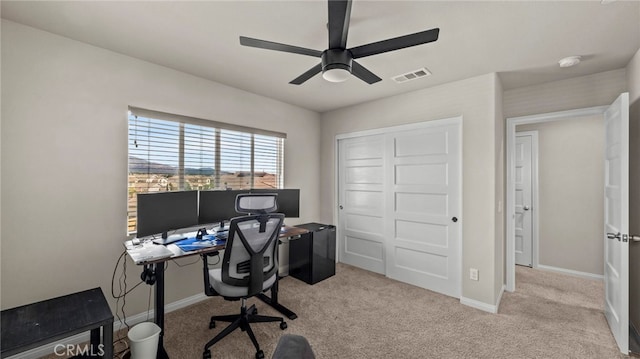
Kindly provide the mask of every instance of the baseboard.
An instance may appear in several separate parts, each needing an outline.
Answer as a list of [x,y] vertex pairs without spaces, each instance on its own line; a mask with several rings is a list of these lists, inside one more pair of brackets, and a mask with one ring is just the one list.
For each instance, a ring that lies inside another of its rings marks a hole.
[[539,264],[536,268],[538,269],[555,272],[566,274],[583,278],[589,279],[593,279],[603,281],[605,276],[596,274],[585,272],[578,271],[567,269]]
[[461,296],[460,299],[460,303],[480,310],[494,314],[496,314],[498,309],[498,305],[493,305],[482,302],[472,299]]
[[[88,332],[65,338],[53,343],[48,344],[23,352],[7,358],[8,359],[36,359],[54,353],[55,347],[60,344],[67,345],[76,345],[90,341],[90,334]],[[165,305],[165,313],[168,313],[202,301],[208,298],[203,292]],[[128,317],[125,320],[114,320],[114,332],[115,332],[125,327],[124,321],[130,326],[146,321],[147,321],[147,318],[153,318],[155,313],[153,309],[148,312],[139,313]]]

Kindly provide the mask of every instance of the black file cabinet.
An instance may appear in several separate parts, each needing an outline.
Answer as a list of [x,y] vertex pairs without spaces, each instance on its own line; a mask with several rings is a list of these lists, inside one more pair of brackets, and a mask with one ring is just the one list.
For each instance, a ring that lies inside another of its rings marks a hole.
[[309,232],[303,235],[298,239],[289,241],[289,274],[294,277],[303,281],[309,284],[314,284],[335,274],[336,232],[335,226],[316,223],[307,223],[295,226],[309,230]]

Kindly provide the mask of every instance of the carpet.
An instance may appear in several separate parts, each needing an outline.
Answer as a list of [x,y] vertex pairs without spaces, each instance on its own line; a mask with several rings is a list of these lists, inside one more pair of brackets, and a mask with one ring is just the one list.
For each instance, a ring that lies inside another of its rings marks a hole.
[[[286,332],[306,336],[318,358],[622,358],[607,325],[603,312],[604,291],[602,282],[522,267],[517,268],[517,287],[515,293],[504,293],[498,314],[491,314],[459,304],[459,300],[390,279],[381,275],[338,263],[335,276],[311,286],[290,277],[284,278],[280,286],[280,301],[298,314],[298,319],[288,321],[288,329],[282,332],[276,323],[257,324],[252,327],[267,358],[273,353],[279,337]],[[232,314],[239,311],[239,302],[227,302],[220,298],[211,299],[167,315],[165,345],[171,357],[178,359],[201,359],[203,345],[224,327],[224,322],[212,330],[208,330],[208,317],[213,314]],[[237,331],[212,347],[213,358],[253,358],[255,353],[246,332]],[[274,310],[257,300],[251,300],[263,315],[279,315]]]
[[[280,302],[298,314],[298,320],[287,320],[288,328],[283,332],[275,322],[251,325],[266,357],[270,358],[280,337],[286,333],[302,335],[308,339],[317,358],[342,358],[349,359],[372,358],[492,358],[623,358],[610,332],[603,312],[604,302],[603,282],[518,266],[516,270],[517,287],[514,293],[504,292],[498,314],[491,314],[460,304],[460,300],[387,278],[381,275],[343,264],[337,264],[336,275],[312,286],[289,276],[280,281]],[[221,322],[212,331],[208,327],[210,315],[234,314],[239,312],[240,302],[230,302],[214,297],[188,307],[167,314],[165,320],[165,347],[172,359],[201,359],[204,344],[227,325]],[[247,334],[238,330],[211,348],[213,358],[254,358],[255,352]],[[248,305],[255,303],[261,315],[280,315],[275,310],[256,299],[249,299]]]

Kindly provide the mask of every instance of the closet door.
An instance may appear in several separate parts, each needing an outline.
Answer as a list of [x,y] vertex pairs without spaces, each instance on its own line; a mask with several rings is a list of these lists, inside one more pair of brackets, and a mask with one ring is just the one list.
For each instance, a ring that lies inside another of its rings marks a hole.
[[384,136],[380,135],[341,139],[338,144],[339,158],[338,174],[339,196],[339,241],[339,258],[341,262],[379,273],[384,274],[385,269],[384,238],[383,218],[385,205],[384,190],[384,174],[386,170],[384,162]]
[[382,129],[379,133],[362,135],[354,134],[338,140],[339,258],[341,262],[386,275],[391,278],[455,297],[460,297],[461,277],[461,132],[462,120],[457,118]]
[[385,155],[388,166],[385,181],[385,194],[387,204],[385,214],[385,229],[386,275],[391,278],[455,297],[460,297],[461,238],[460,234],[461,224],[461,151],[460,147],[461,129],[460,121],[451,120],[442,125],[387,135]]

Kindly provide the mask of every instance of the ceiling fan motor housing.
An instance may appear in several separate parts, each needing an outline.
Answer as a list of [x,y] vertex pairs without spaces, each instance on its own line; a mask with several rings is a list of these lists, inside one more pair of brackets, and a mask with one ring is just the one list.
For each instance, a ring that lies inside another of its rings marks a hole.
[[352,70],[352,57],[351,52],[345,49],[328,49],[323,52],[321,56],[322,64],[322,71],[324,72],[328,70],[337,69],[347,70],[350,74]]

